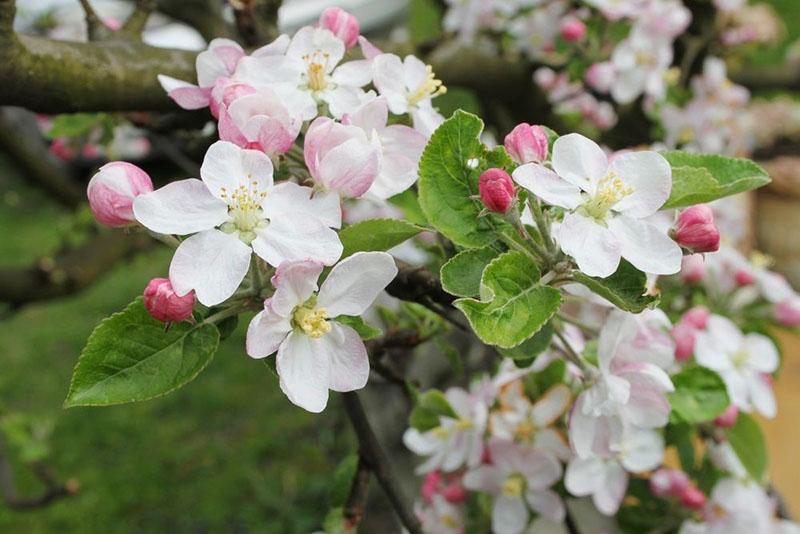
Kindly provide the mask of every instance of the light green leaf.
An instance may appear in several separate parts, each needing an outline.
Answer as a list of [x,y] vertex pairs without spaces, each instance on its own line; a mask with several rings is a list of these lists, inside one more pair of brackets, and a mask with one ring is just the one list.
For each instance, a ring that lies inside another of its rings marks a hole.
[[92,333],[75,367],[69,392],[65,403],[65,407],[109,405],[146,400],[166,394],[184,385],[196,377],[211,361],[219,343],[219,331],[214,324],[204,323],[194,326],[187,323],[173,324],[167,332],[164,323],[154,320],[147,312],[140,297],[121,312],[115,314],[101,322]]
[[673,412],[673,416],[689,423],[700,423],[710,421],[723,413],[730,403],[725,383],[717,373],[704,367],[696,366],[685,367],[680,373],[671,377],[676,390],[669,395],[670,404]]
[[336,321],[352,328],[358,333],[362,340],[369,340],[382,335],[382,330],[364,322],[362,318],[357,316],[345,316],[343,315],[336,317],[335,321]]
[[424,432],[440,426],[440,416],[457,418],[457,415],[442,392],[436,389],[430,389],[417,395],[415,405],[409,416],[409,425],[421,432]]
[[499,349],[499,352],[504,356],[512,359],[516,362],[523,362],[529,365],[539,354],[548,348],[554,334],[554,330],[551,322],[548,322],[534,335],[516,347],[509,349]]
[[442,266],[440,273],[442,288],[450,294],[461,297],[469,297],[478,296],[481,278],[484,268],[498,255],[497,251],[490,247],[474,249],[468,249],[455,255]]
[[489,152],[479,139],[483,126],[482,121],[476,116],[460,110],[436,129],[426,147],[420,160],[418,185],[420,205],[428,220],[441,233],[456,244],[466,248],[476,248],[485,246],[496,240],[495,229],[505,224],[502,220],[492,215],[479,217],[483,208],[480,202],[474,198],[478,193],[478,177],[483,170],[492,167],[507,167],[512,163],[501,147]]
[[356,252],[365,251],[384,251],[402,243],[421,232],[424,228],[399,219],[368,219],[346,227],[339,232],[339,236],[344,248],[342,259]]
[[716,199],[764,186],[770,182],[770,178],[764,169],[752,161],[740,158],[730,158],[714,154],[700,154],[678,151],[668,151],[662,153],[672,167],[673,180],[672,193],[662,209],[678,208],[700,203],[710,202]]
[[627,311],[638,313],[649,307],[653,307],[659,298],[651,295],[645,295],[646,287],[646,274],[638,270],[626,260],[622,259],[616,272],[607,278],[590,277],[579,271],[573,273],[575,279],[595,293],[609,301],[616,306]]
[[757,422],[750,416],[743,412],[739,412],[736,424],[732,427],[725,429],[725,435],[748,473],[758,482],[762,481],[766,473],[767,463],[766,443],[762,432]]
[[70,138],[88,134],[102,123],[108,119],[107,115],[100,113],[76,113],[57,115],[53,120],[51,128],[47,133],[47,138],[52,139],[62,137],[66,137]]
[[329,500],[331,506],[336,507],[343,506],[347,500],[357,468],[358,460],[358,455],[353,452],[344,458],[334,470],[330,489]]
[[559,308],[561,303],[561,294],[556,288],[539,284],[540,276],[538,268],[531,258],[522,253],[514,251],[505,253],[494,260],[485,268],[481,281],[481,300],[463,298],[455,301],[454,305],[464,313],[476,334],[483,342],[503,348],[511,348],[520,344],[535,334],[546,324]]

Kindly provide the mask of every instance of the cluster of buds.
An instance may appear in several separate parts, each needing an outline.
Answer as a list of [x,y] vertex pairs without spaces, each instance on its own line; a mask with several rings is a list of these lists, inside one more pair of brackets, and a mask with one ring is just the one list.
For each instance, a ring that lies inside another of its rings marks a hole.
[[662,468],[655,472],[650,479],[650,489],[653,494],[660,497],[670,498],[677,498],[683,506],[692,510],[697,510],[701,509],[705,506],[706,498],[705,494],[696,487],[685,473],[681,470]]
[[421,496],[426,503],[431,503],[435,495],[440,495],[453,504],[457,504],[466,501],[468,493],[462,482],[462,477],[460,473],[443,474],[440,470],[435,470],[426,475],[421,488]]
[[710,312],[707,308],[700,306],[689,309],[678,322],[672,327],[671,334],[675,342],[675,358],[679,361],[685,361],[691,358],[694,352],[697,331],[705,329],[708,323]]

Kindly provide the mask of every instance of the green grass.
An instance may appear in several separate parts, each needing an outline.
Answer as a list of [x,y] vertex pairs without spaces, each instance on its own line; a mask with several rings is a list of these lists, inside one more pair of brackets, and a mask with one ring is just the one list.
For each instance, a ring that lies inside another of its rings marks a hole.
[[[279,390],[276,380],[263,363],[249,359],[244,352],[244,320],[231,338],[227,339],[211,364],[194,382],[166,397],[142,403],[106,408],[62,409],[73,366],[88,335],[100,319],[120,309],[138,295],[148,280],[167,271],[170,251],[157,250],[120,266],[89,290],[65,299],[28,306],[0,323],[0,404],[8,411],[55,418],[50,463],[62,478],[75,477],[81,482],[79,494],[34,512],[14,512],[0,505],[0,532],[309,532],[320,527],[326,513],[331,471],[353,446],[335,395],[326,413],[314,416],[292,405]],[[2,172],[0,188],[0,256],[5,265],[25,264],[54,250],[70,224],[71,217],[46,201],[45,197]],[[16,465],[21,487],[30,496],[40,489],[21,466]]]

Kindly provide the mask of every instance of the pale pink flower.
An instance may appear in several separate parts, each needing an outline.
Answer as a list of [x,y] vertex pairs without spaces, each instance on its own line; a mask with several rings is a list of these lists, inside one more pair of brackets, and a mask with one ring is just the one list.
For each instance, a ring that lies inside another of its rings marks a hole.
[[240,147],[262,151],[271,156],[287,152],[299,134],[303,121],[290,113],[283,101],[275,92],[267,88],[261,88],[252,93],[237,97],[219,114],[219,131],[220,139],[232,142]]
[[611,94],[618,103],[625,104],[632,102],[638,97],[643,94],[656,100],[662,100],[666,94],[665,74],[672,61],[673,55],[671,42],[643,31],[634,31],[617,46],[612,54],[611,61],[615,67],[616,76],[611,88]]
[[277,351],[276,368],[281,389],[293,403],[316,414],[325,408],[330,390],[345,392],[363,388],[368,380],[369,360],[363,341],[354,329],[336,320],[340,316],[359,316],[365,312],[379,294],[398,273],[392,256],[383,252],[358,252],[336,264],[318,288],[317,281],[325,265],[312,261],[287,262],[280,265],[272,279],[276,291],[264,304],[264,309],[253,318],[247,330],[247,354],[254,358],[265,358]]
[[328,7],[321,14],[318,23],[320,27],[330,30],[335,36],[342,40],[347,48],[351,48],[357,44],[360,33],[360,26],[355,16],[348,12],[338,7]]
[[589,86],[603,93],[609,92],[615,80],[616,72],[613,64],[609,62],[594,63],[586,72],[585,77]]
[[126,162],[117,161],[108,163],[102,167],[91,179],[87,188],[87,195],[92,213],[97,221],[107,226],[116,227],[129,225],[136,222],[132,206],[136,197],[153,191],[153,184],[148,174],[137,166]]

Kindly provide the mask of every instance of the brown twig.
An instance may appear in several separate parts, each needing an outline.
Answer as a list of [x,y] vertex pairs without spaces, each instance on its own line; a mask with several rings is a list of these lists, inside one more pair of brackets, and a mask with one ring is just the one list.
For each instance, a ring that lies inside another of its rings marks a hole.
[[62,484],[58,482],[53,474],[47,467],[40,463],[31,464],[31,469],[46,486],[45,490],[39,495],[35,497],[20,497],[15,484],[12,467],[4,453],[2,442],[0,442],[0,490],[2,490],[3,498],[6,505],[15,510],[29,510],[41,508],[61,498],[75,494],[79,489],[79,483],[75,480],[71,479]]
[[370,469],[363,457],[359,456],[356,470],[351,485],[350,492],[343,508],[343,516],[347,527],[354,530],[362,521],[368,493],[370,474]]
[[248,46],[256,46],[261,45],[277,37],[277,29],[278,11],[282,3],[282,0],[229,0],[229,4],[233,7],[234,17],[239,34]]
[[131,38],[141,39],[141,35],[144,30],[150,15],[155,7],[155,0],[137,0],[134,10],[128,18],[121,29],[121,33]]
[[107,38],[109,31],[95,11],[88,0],[79,0],[80,4],[84,11],[88,37],[90,41],[95,41]]

